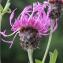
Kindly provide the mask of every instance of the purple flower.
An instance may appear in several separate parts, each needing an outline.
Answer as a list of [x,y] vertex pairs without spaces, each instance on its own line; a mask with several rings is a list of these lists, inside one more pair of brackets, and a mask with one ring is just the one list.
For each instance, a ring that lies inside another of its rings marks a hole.
[[[54,19],[54,20],[49,17],[51,16],[49,16],[51,11],[52,11],[51,7],[48,2],[45,1],[44,3],[41,3],[37,2],[32,4],[34,5],[30,5],[24,8],[24,9],[20,14],[17,19],[16,18],[14,23],[13,24],[12,20],[14,16],[14,13],[16,9],[11,13],[10,17],[10,21],[11,29],[13,32],[12,34],[8,35],[4,34],[6,33],[0,32],[0,34],[1,34],[5,37],[11,36],[15,34],[15,35],[12,41],[14,41],[15,38],[18,33],[20,38],[20,39],[22,42],[21,46],[22,44],[23,48],[24,46],[27,47],[25,46],[29,47],[26,45],[22,43],[26,43],[31,47],[31,44],[33,44],[34,47],[36,45],[34,44],[33,43],[34,42],[39,43],[35,41],[37,40],[36,39],[40,38],[43,36],[49,35],[49,33],[51,25],[51,21],[52,21],[53,27],[53,32],[56,30],[57,26],[57,19]],[[28,44],[29,41],[32,43],[29,43]],[[33,41],[31,42],[30,40],[33,39],[31,40]],[[11,42],[12,44],[14,43],[12,42]],[[36,38],[34,39],[32,38],[34,38]],[[25,37],[27,38],[24,38]]]

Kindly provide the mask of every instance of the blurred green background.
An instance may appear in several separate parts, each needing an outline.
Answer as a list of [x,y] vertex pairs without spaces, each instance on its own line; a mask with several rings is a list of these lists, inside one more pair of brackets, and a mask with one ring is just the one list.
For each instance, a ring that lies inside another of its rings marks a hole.
[[[12,47],[13,48],[9,48],[9,45],[6,43],[2,42],[1,45],[1,62],[4,63],[28,63],[28,59],[27,52],[21,48],[20,44],[19,37],[16,37],[16,38]],[[49,52],[50,51],[54,51],[52,50],[57,49],[59,53],[57,61],[57,63],[63,63],[63,20],[62,16],[59,20],[58,25],[58,27],[56,31],[54,32],[51,45],[50,48]],[[15,10],[13,9],[17,8],[15,16],[18,16],[21,11],[22,11],[25,6],[31,4],[37,0],[11,0],[11,7],[10,5],[11,10]],[[48,39],[48,37],[43,37],[39,45],[39,48],[41,49],[38,49],[34,50],[33,57],[34,60],[37,59],[41,60],[43,56],[44,52],[45,51]],[[3,17],[2,21],[2,25],[1,29],[3,30],[6,29],[9,35],[10,32],[11,33],[10,27],[11,28],[9,24],[9,18],[10,14],[5,14]],[[4,7],[7,0],[2,0],[2,3],[3,7]],[[46,63],[48,63],[49,59],[49,53],[46,60]],[[7,39],[5,40],[10,39],[11,41],[12,37],[8,38],[4,38]],[[39,0],[37,1],[43,2],[43,0]]]

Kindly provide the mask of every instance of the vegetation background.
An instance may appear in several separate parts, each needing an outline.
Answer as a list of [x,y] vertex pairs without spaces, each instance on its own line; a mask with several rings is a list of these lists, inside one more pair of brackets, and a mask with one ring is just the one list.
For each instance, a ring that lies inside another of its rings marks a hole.
[[[15,40],[13,45],[12,48],[9,48],[9,44],[2,42],[1,43],[1,62],[4,63],[28,63],[28,59],[27,52],[21,48],[19,38],[18,36]],[[54,51],[52,50],[57,49],[59,54],[58,56],[57,63],[63,63],[63,17],[61,17],[58,22],[58,27],[56,31],[55,31],[53,35],[52,40],[50,47],[50,50],[48,51]],[[13,9],[17,8],[15,15],[16,18],[21,12],[24,8],[26,6],[30,4],[31,4],[37,0],[12,0],[10,1],[11,3],[11,7],[10,5],[11,10],[15,10]],[[39,49],[34,50],[33,57],[34,61],[36,59],[42,60],[43,54],[44,56],[44,51],[45,51],[48,39],[48,37],[42,37],[42,39],[39,45]],[[2,25],[1,29],[3,30],[6,29],[8,33],[8,34],[12,32],[10,29],[11,28],[9,24],[9,18],[10,14],[5,14],[3,17],[2,21]],[[1,2],[3,6],[4,7],[6,3],[7,0],[2,0],[2,2]],[[49,59],[49,53],[46,60],[46,63],[48,63]],[[6,40],[10,39],[11,41],[12,37],[9,38],[6,38]],[[39,0],[37,1],[43,2],[43,0]]]

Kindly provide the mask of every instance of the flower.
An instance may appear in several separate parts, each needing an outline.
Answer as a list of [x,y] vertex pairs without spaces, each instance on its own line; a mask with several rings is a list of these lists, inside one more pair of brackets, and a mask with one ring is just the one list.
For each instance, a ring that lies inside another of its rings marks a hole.
[[30,48],[36,48],[38,44],[38,42],[42,36],[50,35],[49,34],[50,29],[51,25],[52,22],[53,27],[53,31],[51,32],[54,32],[56,30],[57,26],[57,18],[53,20],[53,19],[49,17],[51,16],[49,16],[52,10],[51,7],[48,2],[44,1],[46,2],[42,3],[37,2],[33,3],[33,5],[26,6],[24,9],[17,18],[17,20],[16,18],[14,23],[12,23],[13,16],[14,18],[14,13],[16,9],[11,13],[10,17],[10,21],[11,29],[13,32],[12,34],[8,35],[7,35],[2,32],[0,32],[0,34],[1,34],[5,37],[11,36],[15,34],[15,35],[11,43],[12,43],[11,46],[13,43],[13,42],[15,38],[17,35],[18,33],[20,38],[20,42],[21,46],[25,49]]

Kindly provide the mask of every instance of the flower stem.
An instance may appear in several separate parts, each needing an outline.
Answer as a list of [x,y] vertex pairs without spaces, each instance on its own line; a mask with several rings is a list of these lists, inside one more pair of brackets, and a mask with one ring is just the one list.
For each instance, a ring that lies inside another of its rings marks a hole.
[[33,53],[33,49],[30,49],[30,48],[26,51],[28,52],[29,62],[32,63],[33,63],[33,58],[32,57]]
[[53,26],[51,24],[51,28],[49,38],[48,42],[45,53],[43,58],[42,63],[45,63],[45,60],[47,56],[49,49],[51,43],[52,35],[53,31],[52,33],[53,29]]
[[1,30],[1,26],[2,16],[0,14],[0,32]]

